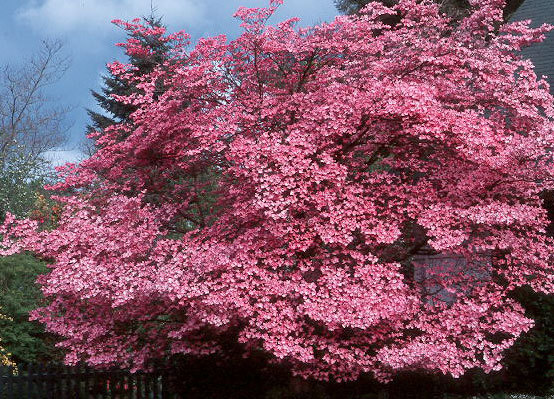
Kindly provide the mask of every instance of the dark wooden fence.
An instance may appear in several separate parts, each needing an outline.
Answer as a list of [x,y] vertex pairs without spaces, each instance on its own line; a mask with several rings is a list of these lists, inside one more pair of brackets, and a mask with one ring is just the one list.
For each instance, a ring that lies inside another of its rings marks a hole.
[[27,366],[20,366],[15,370],[9,367],[0,367],[0,399],[177,399],[168,391],[167,377],[164,370],[148,373],[131,373],[121,370],[101,371],[83,367],[29,365]]

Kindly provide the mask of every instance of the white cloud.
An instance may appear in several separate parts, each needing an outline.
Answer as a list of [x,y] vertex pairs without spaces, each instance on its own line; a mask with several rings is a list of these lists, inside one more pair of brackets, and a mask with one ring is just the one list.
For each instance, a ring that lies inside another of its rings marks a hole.
[[78,150],[53,149],[45,152],[42,154],[46,160],[47,160],[54,166],[59,166],[69,162],[73,163],[77,163],[86,158],[85,154]]
[[[106,34],[112,31],[111,19],[129,19],[150,15],[150,0],[31,0],[17,10],[17,18],[39,31],[57,35],[85,34],[90,35],[99,35]],[[154,7],[157,15],[163,16],[164,23],[178,26],[182,28],[193,25],[197,26],[204,21],[205,10],[200,0],[154,0]]]
[[278,10],[276,14],[276,18],[271,19],[271,23],[275,23],[287,18],[296,17],[300,17],[301,21],[300,26],[315,25],[325,21],[332,21],[339,13],[335,7],[333,0],[285,0],[283,5]]

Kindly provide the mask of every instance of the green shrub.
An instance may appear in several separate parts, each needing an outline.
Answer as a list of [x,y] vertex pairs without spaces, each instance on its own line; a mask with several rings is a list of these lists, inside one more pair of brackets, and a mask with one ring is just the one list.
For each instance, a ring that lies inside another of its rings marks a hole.
[[0,333],[3,345],[7,352],[11,353],[14,361],[19,363],[39,362],[57,360],[60,356],[60,352],[54,346],[54,338],[45,332],[41,324],[29,320],[29,312],[39,306],[43,297],[36,283],[36,278],[47,271],[46,265],[42,262],[27,254],[19,254],[7,257],[0,257],[0,307],[9,319],[0,319]]

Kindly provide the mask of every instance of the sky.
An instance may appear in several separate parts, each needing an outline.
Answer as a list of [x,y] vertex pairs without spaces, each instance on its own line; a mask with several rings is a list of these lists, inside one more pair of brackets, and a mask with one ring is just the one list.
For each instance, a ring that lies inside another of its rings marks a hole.
[[[83,156],[80,150],[88,121],[86,108],[97,109],[89,89],[99,90],[101,86],[101,75],[106,72],[105,64],[117,60],[125,61],[124,52],[114,44],[125,40],[124,32],[109,22],[114,19],[129,19],[151,15],[151,0],[0,0],[3,6],[0,15],[0,65],[17,65],[28,60],[39,47],[43,39],[59,39],[63,41],[65,54],[71,59],[71,66],[62,78],[48,93],[58,104],[72,108],[67,116],[68,141],[64,146],[47,154],[54,164],[81,160]],[[152,5],[157,15],[161,16],[169,31],[184,30],[192,35],[193,42],[201,37],[225,34],[232,39],[240,33],[239,22],[231,16],[239,6],[265,7],[269,0],[152,0]],[[337,14],[332,0],[286,0],[269,22],[275,23],[294,16],[300,17],[303,26],[316,24],[333,19]]]

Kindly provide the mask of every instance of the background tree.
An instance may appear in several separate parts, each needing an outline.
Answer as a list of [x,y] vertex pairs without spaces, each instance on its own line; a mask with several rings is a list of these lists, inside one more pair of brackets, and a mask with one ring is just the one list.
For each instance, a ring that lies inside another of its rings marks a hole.
[[43,302],[43,297],[36,282],[37,276],[47,273],[47,266],[42,262],[38,261],[28,254],[21,254],[12,256],[0,258],[0,305],[9,318],[0,319],[0,334],[4,348],[12,355],[12,359],[16,364],[24,363],[47,362],[61,359],[61,352],[55,348],[54,336],[45,332],[41,323],[29,321],[29,312],[35,309]]
[[41,47],[33,57],[21,65],[5,65],[0,76],[0,219],[8,212],[21,217],[27,216],[34,206],[38,194],[46,192],[41,188],[53,177],[51,165],[44,157],[46,151],[54,149],[63,143],[66,138],[66,130],[64,123],[68,108],[53,105],[52,100],[47,94],[48,88],[59,81],[69,66],[69,59],[63,55],[63,44],[58,41],[43,41]]
[[[540,40],[550,27],[531,29],[524,22],[502,26],[502,12],[494,1],[484,2],[458,24],[452,24],[433,3],[402,0],[394,10],[375,3],[364,16],[346,16],[310,29],[296,29],[294,19],[269,27],[266,22],[276,9],[238,9],[244,33],[230,43],[223,37],[205,38],[183,55],[184,47],[152,73],[135,78],[138,91],[120,100],[137,107],[130,120],[99,132],[97,151],[80,165],[63,170],[65,180],[55,186],[69,195],[59,199],[65,207],[54,229],[42,229],[39,222],[8,217],[4,225],[6,253],[28,249],[51,262],[51,271],[41,282],[49,303],[33,315],[61,337],[68,364],[83,360],[94,366],[146,367],[155,359],[180,356],[245,356],[283,365],[298,376],[322,380],[349,381],[368,373],[385,382],[398,372],[418,368],[458,376],[475,367],[490,372],[500,368],[503,352],[534,324],[510,296],[517,287],[529,286],[536,292],[552,293],[553,240],[545,235],[547,220],[540,193],[554,185],[554,168],[551,157],[554,105],[546,84],[535,76],[532,65],[518,56],[521,47]],[[427,269],[428,285],[404,267],[422,245],[465,258],[464,268],[454,275],[439,267]],[[110,66],[112,74],[132,78],[133,66],[116,62]],[[144,53],[144,47],[132,39],[125,46],[129,53]],[[403,24],[384,25],[382,15],[399,15]],[[157,31],[134,23],[126,26],[147,36]],[[209,208],[200,198],[215,198]],[[168,35],[184,43],[185,35]]]
[[[139,51],[127,52],[128,63],[132,68],[128,76],[113,75],[108,68],[108,75],[101,76],[104,83],[100,93],[92,89],[91,92],[102,112],[87,110],[91,121],[87,128],[88,133],[102,131],[108,127],[123,123],[131,123],[131,114],[138,108],[134,105],[125,103],[113,96],[128,96],[141,90],[137,88],[135,79],[148,74],[171,58],[171,53],[177,44],[174,40],[167,40],[164,36],[165,29],[161,18],[156,17],[153,11],[150,16],[142,19],[145,28],[151,30],[152,34],[145,36],[141,30],[134,30],[121,21],[114,21],[115,24],[121,26],[127,33],[127,38],[137,46],[142,48],[146,51]],[[89,155],[95,151],[94,143],[90,142],[84,148]],[[163,90],[160,84],[158,90]],[[140,21],[135,19],[135,23]]]
[[[46,222],[43,208],[52,205],[48,199],[49,193],[44,189],[44,185],[52,182],[53,172],[51,165],[44,157],[44,153],[61,145],[66,138],[64,122],[68,108],[54,106],[47,94],[48,88],[60,80],[69,66],[69,60],[63,54],[63,47],[60,41],[44,41],[39,51],[28,61],[18,66],[12,65],[4,66],[0,75],[0,219],[4,220],[8,212],[19,217],[29,217]],[[55,358],[57,353],[52,342],[52,335],[45,333],[43,326],[36,322],[30,322],[28,312],[42,303],[42,295],[36,284],[37,277],[47,271],[45,264],[28,254],[0,258],[0,305],[8,317],[0,320],[0,332],[5,348],[14,355],[12,360],[18,363],[51,360]]]
[[53,175],[50,165],[47,161],[40,158],[34,159],[30,159],[21,154],[12,154],[5,163],[3,170],[0,171],[0,213],[2,220],[7,211],[19,217],[25,217],[29,216],[36,206],[36,202],[40,195],[47,195],[44,185],[52,181]]
[[68,59],[63,56],[62,45],[60,41],[44,41],[41,48],[34,57],[19,66],[8,65],[4,67],[0,76],[0,168],[4,168],[11,158],[22,158],[26,161],[37,161],[45,151],[55,148],[64,142],[66,136],[63,122],[68,109],[57,107],[52,105],[46,93],[47,88],[55,83],[62,77],[69,65]]

